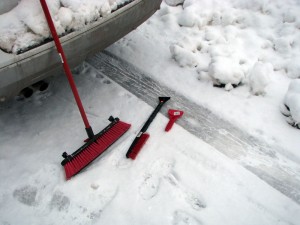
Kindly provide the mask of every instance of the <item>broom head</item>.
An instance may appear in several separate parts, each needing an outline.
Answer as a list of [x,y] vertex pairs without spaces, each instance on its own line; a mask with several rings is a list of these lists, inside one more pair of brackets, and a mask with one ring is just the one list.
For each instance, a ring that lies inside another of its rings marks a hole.
[[65,158],[61,163],[64,167],[67,180],[78,173],[106,150],[116,141],[129,129],[131,125],[121,121],[117,118],[109,117],[111,122],[107,127],[97,134],[80,148],[69,156],[65,151],[62,156]]

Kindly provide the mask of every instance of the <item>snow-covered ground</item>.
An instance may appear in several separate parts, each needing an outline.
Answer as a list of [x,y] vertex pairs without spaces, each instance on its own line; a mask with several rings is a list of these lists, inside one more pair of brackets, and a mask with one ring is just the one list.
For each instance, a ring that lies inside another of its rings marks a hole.
[[300,206],[218,151],[176,125],[168,133],[163,131],[169,119],[159,114],[149,129],[150,138],[134,162],[124,157],[131,142],[153,109],[137,98],[96,71],[87,68],[83,73],[74,75],[91,123],[97,131],[108,124],[107,117],[112,114],[119,117],[124,121],[132,124],[132,128],[101,157],[85,170],[69,181],[65,181],[64,171],[60,164],[62,151],[74,152],[81,144],[86,135],[66,80],[64,76],[53,78],[49,91],[42,93],[37,93],[29,100],[13,102],[1,107],[1,147],[0,224],[177,224],[284,224],[297,224],[299,220]]
[[[200,104],[205,106],[221,117],[240,127],[249,133],[262,139],[268,143],[283,147],[298,163],[300,159],[299,145],[300,147],[299,130],[292,128],[281,113],[286,111],[284,104],[293,108],[294,116],[287,119],[292,124],[299,124],[300,107],[299,90],[300,67],[298,63],[300,55],[300,21],[296,14],[300,9],[300,4],[295,1],[284,2],[280,1],[231,1],[185,0],[183,6],[171,7],[163,3],[160,10],[142,26],[109,48],[111,52],[151,74],[152,78],[168,86]],[[294,84],[293,93],[294,98],[285,98],[289,85],[292,80]],[[213,88],[213,84],[218,85],[223,84],[225,88]],[[282,44],[279,51],[278,42]],[[291,112],[286,113],[289,117]],[[237,88],[232,87],[239,84]]]
[[[126,159],[125,154],[133,139],[153,109],[148,105],[106,77],[95,69],[89,67],[73,74],[94,131],[99,131],[108,124],[107,118],[112,115],[132,124],[132,128],[101,157],[96,160],[84,171],[69,181],[65,181],[63,169],[60,164],[62,151],[71,153],[81,146],[86,134],[67,82],[64,76],[52,78],[50,88],[45,92],[36,92],[32,98],[0,105],[0,178],[0,224],[137,224],[228,224],[232,225],[275,224],[298,224],[300,220],[300,205],[278,191],[234,161],[177,125],[167,134],[164,129],[169,119],[159,114],[149,128],[150,138],[135,161]],[[293,1],[224,1],[186,0],[183,6],[170,6],[163,2],[160,10],[142,26],[107,49],[138,67],[155,80],[176,91],[197,104],[205,106],[221,117],[264,142],[282,149],[280,153],[299,164],[300,130],[289,125],[279,109],[284,111],[290,123],[298,122],[297,106],[299,91],[297,60],[299,56],[299,23],[296,13],[300,6]],[[291,110],[282,107],[284,102]],[[168,3],[184,2],[167,0]],[[220,86],[225,88],[213,87],[213,83]]]

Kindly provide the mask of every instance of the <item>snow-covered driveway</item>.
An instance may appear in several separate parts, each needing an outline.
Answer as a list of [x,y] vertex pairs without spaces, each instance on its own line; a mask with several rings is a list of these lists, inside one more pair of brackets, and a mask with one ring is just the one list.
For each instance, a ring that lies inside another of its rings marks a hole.
[[[16,100],[0,105],[0,224],[124,224],[128,225],[153,224],[210,224],[251,225],[298,224],[300,220],[299,189],[300,142],[299,130],[289,125],[280,111],[288,86],[298,76],[299,42],[299,23],[296,11],[299,7],[299,1],[231,1],[181,0],[168,2],[180,2],[184,4],[172,7],[163,3],[161,9],[142,26],[107,49],[108,53],[99,54],[87,60],[74,71],[74,76],[91,124],[97,132],[108,124],[107,118],[112,115],[132,124],[131,129],[104,154],[78,175],[66,182],[63,169],[60,164],[62,151],[72,152],[81,146],[86,134],[65,77],[58,76],[51,79],[49,89],[45,92],[36,92],[31,99]],[[149,127],[150,138],[135,161],[126,159],[125,154],[132,141],[153,109],[156,96],[161,93],[171,95],[172,99]],[[166,110],[171,107],[185,109],[185,116],[167,134],[164,129],[168,121]],[[297,117],[289,116],[288,122],[297,123]],[[112,58],[111,54],[123,59]],[[294,108],[297,113],[297,103]]]

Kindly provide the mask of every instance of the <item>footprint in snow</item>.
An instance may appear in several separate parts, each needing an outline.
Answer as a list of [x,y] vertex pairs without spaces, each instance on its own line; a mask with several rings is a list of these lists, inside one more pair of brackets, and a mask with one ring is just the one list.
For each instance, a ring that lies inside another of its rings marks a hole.
[[110,80],[106,79],[102,82],[105,84],[111,84],[112,82]]
[[94,221],[100,218],[102,213],[102,210],[97,210],[99,211],[94,211],[88,214],[87,217],[89,219],[93,221]]
[[159,187],[161,178],[159,177],[148,175],[143,182],[140,187],[139,192],[143,199],[147,200],[152,198],[157,194]]
[[118,188],[114,188],[110,186],[103,186],[96,183],[93,183],[92,188],[95,192],[93,195],[93,199],[97,202],[94,204],[87,203],[88,205],[85,212],[85,217],[81,218],[86,218],[88,221],[93,223],[95,222],[101,217],[102,213],[109,204],[113,201],[117,194],[118,194],[119,190]]
[[171,171],[173,167],[173,162],[165,160],[166,159],[161,159],[154,161],[150,166],[150,167],[146,173],[143,181],[139,188],[139,192],[143,199],[148,200],[152,198],[157,194],[162,178],[168,175]]
[[201,195],[198,193],[187,188],[180,184],[178,180],[177,176],[174,172],[167,175],[166,179],[170,184],[174,186],[177,192],[177,196],[180,198],[184,199],[185,202],[193,208],[193,209],[198,211],[202,209],[206,208],[206,204]]
[[3,225],[12,225],[10,223],[6,221],[2,221],[0,224]]
[[203,223],[191,215],[183,211],[175,211],[173,218],[173,225],[200,225]]
[[28,185],[25,185],[25,186],[15,189],[13,193],[13,197],[19,201],[19,202],[28,206],[33,206],[37,205],[37,203],[36,199],[38,190],[36,187]]
[[53,196],[50,206],[54,209],[58,210],[58,212],[54,210],[51,211],[52,215],[48,218],[55,220],[48,223],[51,224],[57,224],[57,221],[64,221],[66,217],[73,222],[71,224],[98,224],[102,214],[107,206],[113,201],[118,192],[118,188],[115,188],[109,185],[105,186],[100,185],[95,182],[91,184],[91,190],[86,190],[88,194],[80,195],[80,198],[70,196],[70,199],[65,196],[62,192],[56,191]]
[[102,73],[97,73],[95,77],[98,79],[104,79],[104,75],[100,74]]
[[207,207],[206,206],[206,205],[200,196],[195,193],[190,192],[186,192],[185,195],[186,202],[194,209],[196,210],[200,210]]
[[76,67],[72,70],[72,73],[75,75],[86,73],[89,73],[91,69],[90,65],[85,62],[82,63]]
[[85,213],[88,220],[88,221],[93,223],[97,221],[101,216],[103,211],[105,210],[106,206],[110,204],[110,202],[114,199],[118,192],[118,189],[114,190],[107,190],[101,191],[101,187],[100,187],[95,190],[100,191],[100,194],[96,195],[95,196],[95,200],[97,200],[97,204],[88,208],[87,209]]
[[50,208],[53,209],[57,209],[59,211],[67,211],[69,207],[70,203],[70,201],[68,197],[64,196],[64,194],[62,192],[58,191],[56,191],[52,197],[51,201],[50,202]]

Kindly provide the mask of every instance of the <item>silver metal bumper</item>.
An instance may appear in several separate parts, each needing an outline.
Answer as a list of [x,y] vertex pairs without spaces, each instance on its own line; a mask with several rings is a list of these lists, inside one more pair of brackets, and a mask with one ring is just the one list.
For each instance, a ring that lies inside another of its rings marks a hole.
[[[84,60],[86,57],[104,49],[133,30],[149,18],[160,6],[162,0],[136,0],[119,9],[108,16],[96,22],[89,25],[82,30],[73,32],[61,38],[60,39],[70,66],[74,67]],[[48,77],[62,73],[62,69],[61,62],[53,42],[50,42],[18,55],[8,54],[0,50],[0,101],[4,101],[17,95],[22,89]]]

